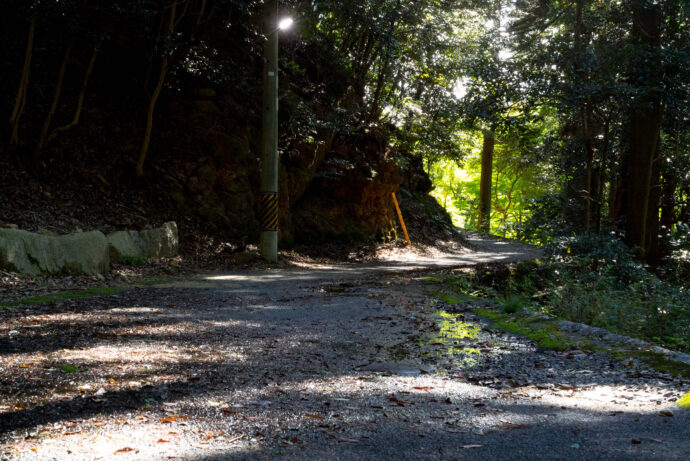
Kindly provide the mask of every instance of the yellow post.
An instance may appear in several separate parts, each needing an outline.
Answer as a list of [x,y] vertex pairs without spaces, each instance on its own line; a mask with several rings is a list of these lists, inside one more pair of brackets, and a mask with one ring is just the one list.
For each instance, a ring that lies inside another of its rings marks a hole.
[[392,192],[392,195],[393,199],[397,212],[405,237],[406,240],[409,246],[412,246],[411,243],[401,212],[396,198],[395,192]]

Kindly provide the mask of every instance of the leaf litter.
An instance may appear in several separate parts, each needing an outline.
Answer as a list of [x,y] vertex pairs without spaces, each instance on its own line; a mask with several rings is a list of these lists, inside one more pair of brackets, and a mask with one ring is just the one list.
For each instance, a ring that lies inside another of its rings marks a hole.
[[[330,291],[312,290],[312,286],[294,287],[279,301],[265,293],[250,293],[230,298],[222,290],[174,289],[139,289],[113,296],[26,307],[21,314],[1,318],[3,362],[0,366],[1,420],[0,453],[11,459],[36,459],[37,453],[80,453],[88,456],[135,455],[145,459],[161,456],[183,456],[204,451],[256,450],[268,453],[285,446],[300,450],[326,447],[331,438],[342,444],[367,446],[393,424],[422,441],[435,434],[452,434],[457,448],[464,450],[487,447],[475,441],[501,431],[529,430],[549,415],[520,416],[511,412],[511,404],[526,402],[558,408],[598,408],[618,415],[648,410],[666,416],[665,403],[682,402],[689,383],[652,372],[640,377],[634,370],[615,367],[610,359],[588,351],[575,354],[541,350],[528,340],[498,332],[468,312],[460,312],[463,322],[477,326],[449,350],[446,341],[432,340],[439,331],[450,331],[435,315],[440,305],[417,278],[394,278],[349,284]],[[305,304],[323,314],[267,317],[266,308],[277,304],[296,311]],[[367,370],[361,363],[405,364],[401,367]],[[470,362],[457,350],[477,349]],[[415,368],[426,373],[408,374],[405,370]],[[426,345],[441,350],[431,354]]]

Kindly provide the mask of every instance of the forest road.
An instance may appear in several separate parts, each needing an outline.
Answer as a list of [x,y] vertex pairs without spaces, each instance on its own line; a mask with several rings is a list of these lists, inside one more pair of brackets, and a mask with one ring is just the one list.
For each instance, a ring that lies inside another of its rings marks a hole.
[[675,403],[690,390],[689,380],[620,363],[602,354],[579,350],[557,351],[539,349],[530,339],[498,331],[471,310],[481,299],[452,307],[440,300],[421,269],[430,270],[484,262],[535,258],[533,250],[508,243],[477,239],[477,252],[419,262],[218,274],[91,299],[74,299],[7,312],[0,323],[0,459],[126,459],[159,460],[312,459],[335,460],[380,459],[488,459],[685,460],[690,458],[690,411]]

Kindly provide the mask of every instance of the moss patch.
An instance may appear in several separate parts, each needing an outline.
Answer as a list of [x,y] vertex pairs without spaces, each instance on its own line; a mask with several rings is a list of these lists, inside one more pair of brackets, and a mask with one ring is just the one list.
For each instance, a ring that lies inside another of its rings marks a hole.
[[682,407],[685,408],[690,408],[690,393],[686,393],[682,398],[678,400],[677,404]]
[[[670,360],[663,354],[650,351],[628,350],[613,350],[599,346],[593,341],[583,338],[574,338],[561,331],[554,321],[541,319],[525,315],[508,315],[486,309],[472,309],[477,314],[492,321],[492,327],[507,332],[526,336],[538,343],[540,347],[548,349],[565,350],[575,347],[582,349],[595,351],[603,353],[623,362],[635,360],[650,368],[675,375],[679,375],[690,378],[690,366],[684,363]],[[690,405],[690,397],[687,401]]]
[[456,294],[458,293],[452,294],[440,293],[435,296],[447,304],[452,305],[456,305],[465,303],[470,301],[473,299],[471,296],[463,294]]
[[633,350],[631,351],[619,351],[614,354],[615,357],[623,361],[627,361],[632,359],[636,359],[645,365],[653,369],[674,375],[679,375],[690,379],[690,365],[680,362],[670,360],[663,354],[650,351],[645,351]]
[[50,303],[66,299],[78,298],[82,298],[111,295],[125,291],[130,288],[118,286],[110,287],[95,287],[82,290],[61,291],[44,295],[23,298],[7,303],[0,304],[0,308],[11,308],[35,304],[43,304]]
[[541,347],[547,349],[566,350],[576,345],[572,339],[558,329],[555,325],[548,321],[541,321],[530,316],[502,314],[498,312],[486,309],[477,308],[472,311],[481,316],[492,320],[492,327],[504,331],[515,334],[526,336],[537,343]]

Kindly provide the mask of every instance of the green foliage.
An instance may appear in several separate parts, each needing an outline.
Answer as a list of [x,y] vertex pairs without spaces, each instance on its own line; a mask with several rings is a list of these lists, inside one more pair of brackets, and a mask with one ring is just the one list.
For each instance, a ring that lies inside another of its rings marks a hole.
[[[649,101],[659,99],[663,114],[659,129],[659,157],[653,164],[659,169],[649,189],[663,196],[652,198],[652,207],[662,208],[665,220],[659,229],[650,228],[647,235],[662,235],[662,256],[670,256],[669,272],[688,275],[690,170],[690,68],[688,7],[679,1],[598,2],[383,0],[286,0],[280,7],[296,19],[294,31],[280,35],[281,157],[288,164],[300,145],[343,139],[363,130],[393,132],[380,138],[381,156],[389,148],[396,161],[408,153],[423,158],[436,187],[433,193],[459,226],[476,229],[482,130],[494,131],[497,140],[493,168],[491,227],[496,234],[548,245],[560,237],[591,232],[605,234],[625,230],[626,157],[631,145],[631,114],[648,109]],[[244,124],[253,149],[260,125],[261,71],[261,51],[266,32],[265,2],[203,2],[186,0],[174,3],[178,11],[173,31],[165,32],[173,2],[133,0],[113,2],[11,2],[7,6],[7,58],[3,62],[3,74],[17,77],[22,68],[28,17],[37,17],[37,46],[30,77],[33,94],[29,94],[22,130],[28,134],[41,119],[54,89],[53,77],[67,44],[74,38],[76,44],[65,82],[65,97],[75,98],[82,80],[81,69],[97,47],[100,53],[86,100],[93,114],[103,113],[108,101],[122,101],[123,121],[104,119],[103,128],[119,123],[116,132],[130,133],[128,122],[142,116],[164,59],[169,67],[161,98],[174,108],[203,88],[212,88],[217,96],[203,108],[216,107],[238,126]],[[661,12],[658,43],[652,43],[634,34],[635,12],[657,9]],[[4,100],[13,101],[17,83],[10,78],[2,86]],[[336,174],[329,158],[312,177],[323,178]],[[591,207],[585,229],[585,202]],[[71,105],[61,100],[58,112]],[[130,150],[130,139],[120,147]]]
[[547,191],[544,195],[527,199],[525,210],[525,220],[515,226],[516,233],[517,237],[523,240],[540,245],[547,245],[551,244],[553,240],[563,236],[564,233],[568,233],[569,228],[563,216],[563,198],[562,193],[555,191]]
[[566,350],[575,344],[554,325],[548,323],[538,324],[534,322],[531,318],[518,315],[510,315],[502,314],[486,309],[474,309],[474,312],[481,316],[488,318],[494,321],[492,327],[508,332],[526,336],[533,340],[541,347],[547,349]]
[[674,253],[674,257],[679,260],[690,260],[690,223],[678,223],[671,233],[670,247]]
[[121,258],[120,263],[121,264],[123,265],[136,267],[144,265],[146,262],[146,258],[144,258],[140,256],[126,256]]
[[525,310],[525,308],[529,306],[529,302],[524,295],[509,294],[500,300],[502,307],[502,312],[510,314]]
[[[491,227],[493,232],[502,236],[526,238],[524,223],[530,220],[532,215],[541,211],[533,209],[532,204],[541,199],[548,191],[553,181],[553,170],[540,164],[530,158],[530,152],[536,149],[543,135],[544,128],[531,123],[528,127],[516,128],[505,131],[499,136],[494,155]],[[430,163],[428,170],[436,188],[432,193],[437,200],[452,216],[455,224],[466,229],[477,229],[478,199],[480,184],[482,136],[479,131],[460,131],[459,148],[464,154],[463,160],[439,159]]]
[[553,271],[546,277],[550,285],[550,293],[543,301],[544,309],[557,316],[609,329],[616,332],[649,339],[677,349],[690,350],[690,294],[684,286],[661,280],[634,260],[632,253],[623,243],[614,238],[587,234],[582,236],[560,240],[553,246],[551,263],[547,266]]

